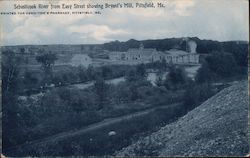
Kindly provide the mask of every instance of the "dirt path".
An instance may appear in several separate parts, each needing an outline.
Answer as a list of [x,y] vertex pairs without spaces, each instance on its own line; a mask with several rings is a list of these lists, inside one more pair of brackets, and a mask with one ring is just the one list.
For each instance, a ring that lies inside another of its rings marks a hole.
[[51,142],[55,142],[60,140],[69,138],[84,134],[93,130],[96,130],[112,124],[118,123],[122,121],[132,119],[135,117],[139,117],[154,111],[155,110],[161,108],[167,108],[167,107],[180,105],[180,103],[176,103],[169,105],[156,107],[149,109],[141,111],[131,114],[114,118],[109,118],[97,123],[95,123],[77,130],[75,130],[64,132],[54,135],[50,136],[46,138],[36,140],[13,147],[10,148],[5,150],[7,154],[8,152],[9,154],[12,150],[13,151],[27,147],[36,145],[35,146]]

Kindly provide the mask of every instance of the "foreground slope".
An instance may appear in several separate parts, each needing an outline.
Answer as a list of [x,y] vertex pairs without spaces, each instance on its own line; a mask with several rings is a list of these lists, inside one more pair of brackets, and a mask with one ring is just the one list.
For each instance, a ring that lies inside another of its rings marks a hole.
[[248,127],[247,123],[248,121],[248,99],[247,82],[242,82],[234,84],[230,87],[225,89],[209,99],[201,105],[188,113],[177,121],[162,128],[158,131],[147,137],[146,137],[117,153],[118,156],[131,155],[180,156],[242,156],[247,154],[249,150],[247,135]]

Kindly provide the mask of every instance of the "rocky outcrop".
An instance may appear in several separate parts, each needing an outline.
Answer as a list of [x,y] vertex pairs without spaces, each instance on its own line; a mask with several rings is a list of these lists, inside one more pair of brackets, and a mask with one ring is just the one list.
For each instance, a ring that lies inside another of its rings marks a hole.
[[247,154],[249,150],[247,135],[248,129],[248,99],[247,82],[241,82],[235,84],[230,87],[223,90],[209,99],[201,105],[188,113],[177,121],[162,128],[158,131],[119,151],[116,155],[121,156],[151,155],[158,156],[243,156]]

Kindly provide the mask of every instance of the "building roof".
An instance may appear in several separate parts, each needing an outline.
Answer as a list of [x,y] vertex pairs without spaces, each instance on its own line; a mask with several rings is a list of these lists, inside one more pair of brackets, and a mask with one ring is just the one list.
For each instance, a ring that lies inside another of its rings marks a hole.
[[140,49],[132,48],[130,49],[126,52],[131,53],[140,53],[141,55],[145,55],[149,56],[154,52],[156,52],[156,49],[146,48],[148,49]]
[[171,50],[165,51],[165,54],[173,56],[186,55],[190,53],[187,52],[182,50],[172,49]]
[[133,51],[135,52],[136,51],[156,51],[156,49],[154,48],[145,48],[141,49],[135,48],[132,48],[128,49],[128,52]]
[[108,52],[110,56],[111,55],[118,55],[126,53],[127,52],[121,52],[115,51],[117,52]]

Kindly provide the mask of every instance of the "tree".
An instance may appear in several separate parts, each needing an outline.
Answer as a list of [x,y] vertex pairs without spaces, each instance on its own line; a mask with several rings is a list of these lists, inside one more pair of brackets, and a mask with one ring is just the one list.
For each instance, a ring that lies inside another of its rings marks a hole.
[[106,79],[110,77],[111,79],[112,77],[112,69],[108,68],[110,67],[104,66],[101,68],[102,77]]
[[2,54],[2,106],[2,121],[3,119],[2,129],[5,134],[8,133],[8,137],[3,137],[3,144],[6,148],[19,144],[23,142],[25,138],[24,133],[25,135],[25,129],[29,123],[30,124],[33,120],[29,118],[30,116],[26,107],[23,107],[19,105],[18,98],[18,93],[20,88],[19,86],[20,80],[20,76],[19,74],[20,70],[19,66],[20,66],[21,59],[14,52],[10,51],[3,51]]
[[51,82],[52,76],[53,75],[52,72],[52,67],[57,59],[56,55],[51,53],[51,52],[47,53],[46,53],[36,57],[37,62],[41,63],[42,65],[42,67],[44,71],[44,77],[45,85],[47,82],[47,84]]
[[180,88],[183,88],[188,81],[188,78],[186,73],[184,69],[180,67],[173,66],[170,68],[170,72],[168,73],[164,82],[164,85],[167,89],[172,90],[176,90]]
[[210,83],[203,83],[198,85],[194,83],[190,84],[189,85],[185,90],[184,99],[183,97],[184,101],[185,109],[187,111],[192,109],[200,104],[206,100],[214,94]]
[[111,90],[111,94],[112,94],[116,104],[120,104],[126,102],[128,102],[130,98],[130,90],[128,82],[121,82],[119,83],[115,86],[111,87],[114,89]]
[[140,77],[144,79],[145,79],[146,75],[147,75],[146,70],[145,64],[140,64],[136,66],[136,74]]
[[228,41],[230,42],[225,42],[223,43],[223,47],[222,51],[228,52],[233,54],[234,57],[238,65],[242,67],[247,67],[248,63],[248,52],[249,46],[248,42],[244,42],[240,43],[242,42]]
[[206,61],[208,64],[209,69],[215,73],[219,76],[224,78],[225,77],[230,77],[236,73],[239,69],[234,58],[232,54],[224,52],[218,52],[216,51],[211,54],[211,55],[206,58]]
[[85,112],[91,109],[94,109],[95,108],[93,100],[94,100],[94,96],[92,96],[92,93],[88,92],[83,92],[85,91],[81,92],[76,90],[72,90],[70,94],[69,104],[72,110],[77,113],[81,113],[81,112],[85,111]]
[[136,70],[132,69],[128,71],[127,70],[125,78],[127,82],[136,82],[137,81],[137,77]]
[[78,69],[79,78],[81,82],[83,82],[87,81],[88,77],[87,74],[86,70],[87,71],[83,66],[79,66]]
[[131,84],[129,88],[130,92],[130,99],[133,101],[137,100],[139,98],[138,87],[137,86],[132,84],[132,86]]
[[207,82],[211,82],[213,78],[213,74],[214,75],[209,68],[209,67],[206,61],[205,61],[201,64],[203,65],[199,68],[195,77],[195,80],[198,84]]
[[89,80],[94,80],[96,76],[95,75],[96,71],[95,73],[95,70],[93,66],[88,66],[87,70],[86,71],[88,79]]
[[129,69],[126,73],[126,77],[125,75],[126,81],[131,82],[135,82],[139,81],[146,80],[147,73],[146,70],[145,64],[141,64],[137,65],[135,69]]
[[158,87],[162,86],[163,84],[163,73],[164,72],[160,71],[156,74],[157,77],[155,83]]
[[106,84],[104,79],[101,77],[97,77],[97,78],[94,83],[94,87],[95,93],[97,97],[97,101],[98,107],[99,110],[104,108],[103,107],[103,106],[107,100],[108,85]]
[[19,66],[21,61],[20,57],[17,57],[14,52],[10,51],[5,51],[7,52],[3,52],[2,61],[2,79],[3,93],[11,92],[16,93],[18,90],[19,72],[20,72]]
[[30,71],[26,70],[24,76],[24,83],[25,87],[29,89],[37,87],[38,80]]

